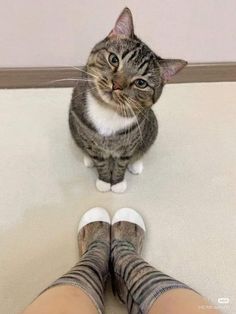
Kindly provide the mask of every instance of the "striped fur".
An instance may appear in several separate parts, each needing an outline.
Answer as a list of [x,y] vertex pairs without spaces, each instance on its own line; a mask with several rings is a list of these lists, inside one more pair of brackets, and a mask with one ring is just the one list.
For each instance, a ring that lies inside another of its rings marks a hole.
[[[154,141],[157,135],[157,121],[152,110],[147,111],[145,116],[140,115],[138,118],[138,125],[136,124],[126,130],[122,130],[119,132],[106,137],[99,134],[87,118],[86,105],[86,86],[83,87],[84,94],[80,94],[79,88],[74,90],[73,96],[74,100],[71,105],[69,116],[69,123],[72,136],[79,147],[92,159],[94,164],[97,169],[99,179],[105,182],[111,183],[113,185],[120,182],[124,179],[126,168],[131,161],[140,158],[149,148]],[[77,84],[80,85],[87,85],[83,82]]]
[[[81,76],[73,92],[69,116],[69,123],[72,136],[77,144],[92,160],[98,172],[99,179],[112,185],[123,181],[128,164],[138,159],[149,149],[156,139],[158,131],[158,126],[156,118],[151,108],[161,95],[165,82],[185,65],[186,61],[178,60],[165,60],[158,56],[142,41],[134,34],[133,23],[131,12],[126,7],[119,17],[114,28],[109,35],[92,49],[86,65],[81,72]],[[122,118],[120,123],[112,123],[111,119],[99,118],[105,110],[109,111],[108,118],[111,111]],[[96,115],[99,106],[103,109]],[[97,100],[91,103],[91,99]]]
[[60,285],[72,285],[81,288],[92,300],[96,306],[100,314],[104,312],[104,292],[106,280],[109,274],[108,267],[110,248],[110,224],[103,222],[94,222],[83,227],[79,233],[78,237],[79,249],[81,257],[79,262],[68,272],[51,284],[47,289]]
[[150,308],[157,298],[165,292],[169,290],[178,288],[191,289],[184,284],[165,274],[151,266],[141,258],[140,254],[142,247],[144,236],[144,232],[138,225],[131,223],[122,221],[116,223],[112,226],[111,265],[113,280],[113,290],[118,296],[121,302],[127,304],[128,312],[132,314],[147,314]]

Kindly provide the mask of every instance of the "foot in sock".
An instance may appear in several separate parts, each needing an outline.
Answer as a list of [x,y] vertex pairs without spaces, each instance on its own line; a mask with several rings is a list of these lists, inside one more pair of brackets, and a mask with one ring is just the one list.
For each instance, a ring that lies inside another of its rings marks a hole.
[[110,218],[107,212],[101,208],[93,208],[85,213],[80,222],[78,236],[78,240],[80,260],[70,271],[57,280],[49,287],[45,290],[58,285],[70,285],[77,286],[83,290],[92,300],[96,306],[100,314],[104,312],[104,293],[105,285],[109,272],[108,268],[110,252]]
[[129,313],[134,314],[142,313],[147,314],[152,305],[161,294],[171,289],[180,288],[185,288],[190,289],[184,284],[155,269],[142,259],[140,255],[142,249],[145,232],[145,225],[143,219],[134,209],[124,208],[115,213],[112,221],[111,234],[111,270],[113,285],[113,292],[117,295],[121,302],[126,304]]

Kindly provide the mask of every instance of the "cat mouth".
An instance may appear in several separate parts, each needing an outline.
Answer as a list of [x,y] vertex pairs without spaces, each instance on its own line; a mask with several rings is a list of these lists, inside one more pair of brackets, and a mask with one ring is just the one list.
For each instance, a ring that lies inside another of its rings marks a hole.
[[115,90],[109,86],[102,86],[98,84],[98,86],[97,86],[100,96],[104,102],[108,103],[109,105],[118,106],[120,105],[120,100],[119,93],[120,95],[120,90]]
[[108,90],[103,92],[107,99],[108,98],[111,102],[111,100],[116,101],[117,100],[117,96],[115,92],[113,91],[115,90]]

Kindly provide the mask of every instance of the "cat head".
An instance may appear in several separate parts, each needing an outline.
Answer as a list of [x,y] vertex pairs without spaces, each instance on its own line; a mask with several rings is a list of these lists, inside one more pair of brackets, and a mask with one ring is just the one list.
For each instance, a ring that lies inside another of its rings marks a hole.
[[158,56],[144,43],[134,34],[134,28],[132,15],[129,9],[125,8],[120,15],[116,22],[114,27],[107,37],[96,45],[92,50],[87,63],[87,68],[91,81],[89,84],[91,88],[91,92],[98,100],[117,111],[120,115],[127,116],[131,116],[137,114],[150,107],[157,101],[161,94],[164,84],[187,64],[187,62],[179,59],[163,59]]

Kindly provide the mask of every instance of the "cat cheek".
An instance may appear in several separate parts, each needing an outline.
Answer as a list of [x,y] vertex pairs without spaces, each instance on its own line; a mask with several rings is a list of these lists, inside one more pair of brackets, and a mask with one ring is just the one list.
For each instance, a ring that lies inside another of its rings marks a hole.
[[96,61],[96,57],[92,54],[90,54],[88,59],[87,64],[88,65],[94,64]]
[[153,93],[147,92],[147,91],[139,94],[139,100],[143,107],[146,108],[144,107],[149,107],[153,105]]
[[[94,65],[98,67],[98,68],[101,67],[105,66],[107,62],[106,61],[106,57],[105,59],[104,52],[103,54],[100,50],[100,52],[98,52],[95,54],[91,56],[91,59]],[[90,61],[90,58],[89,59]]]

